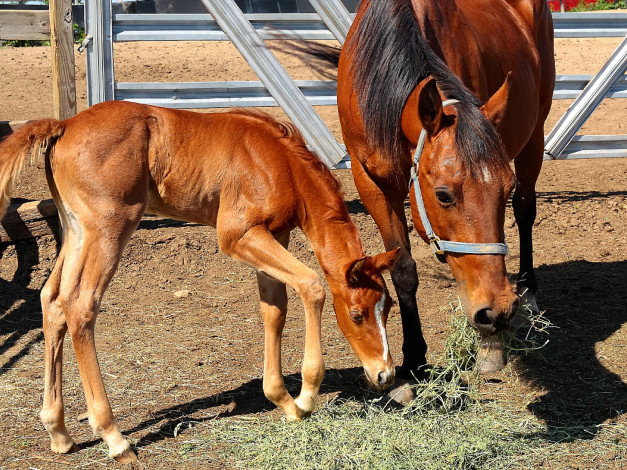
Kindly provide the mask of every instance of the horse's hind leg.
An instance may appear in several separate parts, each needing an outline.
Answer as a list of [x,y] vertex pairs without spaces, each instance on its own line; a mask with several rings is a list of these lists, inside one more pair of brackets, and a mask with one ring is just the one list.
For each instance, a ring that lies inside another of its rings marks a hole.
[[[247,263],[259,271],[258,280],[265,334],[264,378],[263,385],[266,397],[284,411],[288,420],[299,420],[311,414],[315,406],[315,402],[324,374],[324,365],[321,348],[321,317],[325,294],[318,277],[314,272],[291,255],[284,247],[287,243],[287,237],[280,243],[263,227],[257,225],[236,239],[221,229],[218,234],[221,250],[235,259]],[[300,396],[295,401],[289,394],[284,384],[281,365],[281,336],[285,321],[287,302],[285,283],[294,288],[304,303],[306,325],[305,338],[305,350],[302,369],[302,384]]]
[[68,433],[64,421],[64,408],[62,394],[62,382],[63,342],[67,327],[62,309],[57,301],[66,250],[65,244],[61,250],[54,268],[41,293],[43,317],[43,330],[45,341],[45,379],[42,409],[40,413],[40,418],[45,428],[50,434],[52,451],[56,453],[67,453],[77,451],[78,447]]
[[109,455],[121,462],[136,461],[136,456],[118,429],[107,397],[97,358],[94,340],[94,328],[102,297],[116,269],[123,250],[143,213],[143,208],[115,207],[108,214],[114,213],[116,221],[109,216],[105,224],[103,217],[81,224],[80,233],[76,238],[82,240],[82,244],[74,243],[69,246],[64,265],[58,301],[65,315],[66,322],[71,335],[85,394],[90,424],[96,433],[101,436],[109,448]]
[[513,197],[513,206],[515,218],[518,226],[520,242],[520,268],[518,276],[518,283],[522,291],[528,290],[531,295],[537,291],[537,282],[533,266],[533,253],[532,230],[536,215],[536,198],[535,185],[541,169],[543,156],[544,143],[543,130],[541,125],[535,131],[528,143],[514,161],[517,181],[517,185]]

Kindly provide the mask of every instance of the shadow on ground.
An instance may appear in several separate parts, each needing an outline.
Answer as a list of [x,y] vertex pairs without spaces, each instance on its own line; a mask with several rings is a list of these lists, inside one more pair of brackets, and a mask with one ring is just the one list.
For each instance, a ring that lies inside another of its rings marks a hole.
[[[196,424],[212,420],[244,415],[262,413],[276,408],[263,394],[261,377],[249,381],[234,389],[194,400],[161,410],[153,414],[151,418],[142,422],[130,429],[123,430],[125,435],[152,429],[138,441],[135,447],[139,449],[152,444],[172,437],[183,424],[190,423]],[[320,394],[337,393],[336,398],[349,398],[360,401],[369,400],[381,396],[366,387],[363,378],[363,369],[359,367],[345,369],[326,369],[324,381],[320,390]],[[287,389],[294,397],[298,394],[301,384],[300,374],[291,374],[284,377]],[[100,439],[82,443],[80,448],[88,448],[100,443]]]
[[[545,316],[557,327],[551,330],[549,343],[540,351],[521,358],[516,364],[519,374],[545,393],[528,406],[529,410],[546,423],[548,428],[545,438],[558,441],[593,438],[599,430],[598,425],[627,412],[627,386],[618,375],[604,367],[597,357],[604,352],[595,350],[597,343],[604,341],[618,331],[627,320],[627,290],[624,285],[627,274],[627,261],[604,263],[593,263],[585,261],[571,261],[556,265],[539,267],[536,271],[541,288],[538,296],[541,309],[546,310]],[[605,345],[601,348],[612,348],[608,356],[625,357],[625,344],[617,344],[614,340],[613,345]]]
[[[32,281],[33,270],[39,263],[39,251],[37,241],[33,239],[14,244],[18,262],[18,266],[11,280],[0,278],[0,336],[5,338],[0,345],[0,357],[2,361],[0,376],[10,369],[23,357],[27,355],[33,345],[43,340],[43,333],[40,332],[26,344],[17,351],[12,350],[30,331],[42,327],[42,322],[39,290],[28,287]],[[9,244],[0,244],[0,261]]]

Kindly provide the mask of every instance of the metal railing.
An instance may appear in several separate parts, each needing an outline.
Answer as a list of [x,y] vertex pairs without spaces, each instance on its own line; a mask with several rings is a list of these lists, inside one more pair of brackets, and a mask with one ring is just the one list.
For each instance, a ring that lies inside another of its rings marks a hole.
[[[230,41],[229,37],[220,27],[211,15],[163,14],[118,14],[109,19],[99,18],[108,26],[103,33],[109,44],[104,46],[104,57],[98,64],[105,84],[88,85],[88,100],[90,105],[105,99],[120,99],[167,107],[195,109],[205,108],[278,106],[277,102],[262,81],[194,82],[174,83],[124,82],[116,83],[113,79],[113,57],[105,57],[113,42],[147,41]],[[342,40],[348,29],[350,14],[332,23],[334,35],[327,26],[336,15],[332,9],[323,9],[327,2],[335,6],[335,0],[314,0],[320,13],[326,18],[324,22],[319,13],[269,14],[247,14],[231,11],[227,0],[225,11],[239,19],[246,19],[252,27],[250,34],[266,40],[288,37],[296,37],[309,40]],[[622,37],[627,35],[627,13],[592,12],[588,13],[553,13],[555,38]],[[627,156],[627,136],[574,136],[572,124],[568,130],[554,128],[551,135],[561,135],[559,153],[547,152],[545,158],[591,158],[593,145],[599,145],[594,156],[603,157]],[[310,80],[294,82],[298,91],[309,105],[336,105],[336,83],[332,81]],[[576,99],[594,78],[590,75],[562,75],[557,77],[553,99]],[[622,75],[609,85],[600,97],[596,96],[597,105],[585,107],[587,116],[577,116],[579,128],[603,98],[627,98],[627,82],[623,69]],[[206,5],[222,2],[207,0]],[[345,155],[339,167],[348,159]],[[252,50],[248,53],[256,56],[257,52]]]

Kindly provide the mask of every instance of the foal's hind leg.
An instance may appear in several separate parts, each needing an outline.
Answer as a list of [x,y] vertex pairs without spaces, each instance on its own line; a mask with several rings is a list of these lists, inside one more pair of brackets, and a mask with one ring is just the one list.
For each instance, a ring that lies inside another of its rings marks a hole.
[[68,254],[65,261],[58,300],[64,313],[68,328],[70,332],[84,389],[90,424],[96,433],[100,435],[108,446],[110,456],[121,462],[136,461],[136,456],[118,429],[107,397],[96,354],[94,339],[94,328],[102,297],[116,269],[124,247],[141,218],[141,213],[135,213],[125,218],[121,216],[126,208],[117,207],[114,212],[117,220],[108,219],[106,225],[99,226],[93,223],[88,228],[83,223],[81,229],[82,246],[78,247],[74,244],[68,247]]
[[[245,262],[258,270],[258,281],[265,332],[264,378],[263,385],[266,397],[285,412],[288,421],[299,420],[309,415],[314,410],[315,402],[324,374],[324,365],[321,348],[321,317],[325,296],[324,290],[316,273],[293,257],[264,227],[255,226],[237,239],[231,237],[232,233],[218,232],[220,247],[224,253],[239,261]],[[304,303],[306,325],[305,338],[305,350],[302,369],[302,384],[300,396],[295,401],[285,388],[281,365],[281,336],[285,321],[287,302],[285,283],[294,288]],[[283,244],[288,245],[286,237]]]
[[67,327],[62,309],[57,301],[61,279],[61,275],[66,253],[66,245],[64,243],[54,268],[41,293],[43,317],[43,329],[45,341],[45,379],[43,401],[40,418],[51,439],[51,450],[56,453],[67,453],[77,451],[78,447],[68,433],[64,421],[64,408],[62,394],[62,382],[63,342]]
[[[520,268],[518,276],[518,282],[523,291],[528,290],[530,294],[535,294],[537,287],[537,282],[533,266],[533,253],[532,230],[536,215],[536,198],[535,185],[541,169],[542,163],[544,143],[543,129],[540,125],[534,132],[530,140],[514,161],[517,183],[512,202],[516,221],[519,229],[520,247]],[[533,307],[537,309],[533,295],[529,295],[529,300],[534,303]]]

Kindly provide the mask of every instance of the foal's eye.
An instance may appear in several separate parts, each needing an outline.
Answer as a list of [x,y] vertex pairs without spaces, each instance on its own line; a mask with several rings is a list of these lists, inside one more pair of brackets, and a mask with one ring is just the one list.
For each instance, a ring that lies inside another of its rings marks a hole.
[[363,320],[363,316],[361,311],[353,309],[354,310],[350,310],[349,314],[351,319],[356,323],[361,323]]
[[443,205],[446,206],[451,205],[455,203],[455,197],[451,191],[447,188],[435,188],[435,192],[437,200]]

